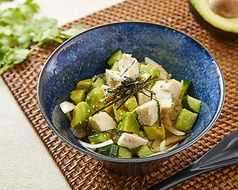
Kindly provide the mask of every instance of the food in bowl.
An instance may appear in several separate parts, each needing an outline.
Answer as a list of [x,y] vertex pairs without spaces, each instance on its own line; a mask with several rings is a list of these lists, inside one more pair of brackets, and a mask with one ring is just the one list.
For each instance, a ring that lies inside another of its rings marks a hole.
[[145,62],[140,63],[130,54],[124,53],[119,49],[108,59],[108,65],[110,69],[106,69],[105,73],[97,75],[92,78],[85,79],[78,82],[75,90],[71,92],[70,96],[71,102],[65,101],[60,104],[61,110],[69,117],[72,132],[80,141],[85,146],[99,153],[110,157],[123,158],[141,158],[164,153],[178,145],[189,133],[195,123],[201,107],[201,101],[186,94],[191,81],[186,79],[179,81],[172,79],[170,74],[159,64],[145,56]]

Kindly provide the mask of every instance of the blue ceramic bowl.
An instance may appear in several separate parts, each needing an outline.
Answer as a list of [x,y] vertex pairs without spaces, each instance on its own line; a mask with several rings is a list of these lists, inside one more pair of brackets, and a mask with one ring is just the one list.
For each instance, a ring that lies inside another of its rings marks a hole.
[[[38,87],[38,100],[41,111],[44,117],[51,128],[61,139],[76,149],[99,160],[107,168],[123,175],[142,175],[150,173],[158,168],[160,164],[173,155],[185,149],[198,141],[213,125],[217,119],[222,109],[225,91],[223,75],[215,59],[207,49],[191,37],[172,28],[156,24],[140,22],[119,22],[100,26],[93,28],[73,37],[57,48],[47,61],[40,75]],[[174,149],[164,154],[145,158],[127,159],[121,159],[109,157],[88,150],[82,146],[74,136],[70,130],[70,123],[67,118],[60,109],[59,104],[64,101],[70,101],[69,97],[70,92],[74,90],[78,81],[92,77],[96,74],[103,73],[107,67],[107,61],[112,54],[119,49],[126,53],[130,53],[140,61],[144,61],[144,57],[148,57],[154,60],[160,64],[177,80],[186,79],[190,79],[193,85],[189,92],[189,94],[202,101],[201,110],[196,124],[193,128],[191,132],[183,142]]]

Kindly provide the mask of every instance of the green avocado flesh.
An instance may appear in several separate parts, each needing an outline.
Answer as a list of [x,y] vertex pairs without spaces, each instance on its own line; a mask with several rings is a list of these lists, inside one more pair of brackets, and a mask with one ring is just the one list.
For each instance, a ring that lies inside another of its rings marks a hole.
[[208,22],[215,27],[216,27],[225,31],[236,33],[238,33],[238,17],[234,18],[227,18],[219,15],[212,11],[209,6],[209,1],[207,0],[190,0],[191,2],[191,3],[200,15]]

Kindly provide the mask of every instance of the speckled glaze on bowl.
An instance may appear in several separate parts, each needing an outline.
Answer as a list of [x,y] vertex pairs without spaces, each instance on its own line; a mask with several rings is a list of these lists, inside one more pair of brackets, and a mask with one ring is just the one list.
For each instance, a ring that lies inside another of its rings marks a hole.
[[[38,87],[38,100],[41,111],[48,124],[57,135],[64,141],[76,149],[97,159],[109,169],[123,175],[142,175],[150,173],[157,169],[161,163],[171,156],[183,150],[198,141],[213,125],[217,119],[221,111],[223,104],[225,91],[223,75],[214,57],[209,53],[207,49],[194,39],[174,29],[164,26],[150,23],[138,22],[120,22],[99,26],[88,30],[70,39],[57,48],[47,61],[40,75]],[[202,101],[201,111],[197,121],[191,132],[183,142],[176,148],[164,154],[145,158],[127,159],[121,159],[109,157],[90,151],[83,147],[73,135],[69,129],[70,123],[67,118],[60,109],[59,104],[65,100],[70,101],[69,97],[70,92],[74,90],[78,81],[92,77],[96,74],[103,73],[107,67],[107,60],[117,49],[121,49],[123,52],[132,54],[141,63],[146,56],[154,60],[160,64],[177,80],[186,79],[192,80],[192,86],[188,93]]]

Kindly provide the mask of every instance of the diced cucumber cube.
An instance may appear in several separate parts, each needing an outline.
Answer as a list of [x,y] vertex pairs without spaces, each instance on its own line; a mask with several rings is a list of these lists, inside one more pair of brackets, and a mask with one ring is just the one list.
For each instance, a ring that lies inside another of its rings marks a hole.
[[200,111],[201,103],[201,101],[188,95],[187,95],[182,99],[181,103],[183,108],[185,108],[190,111],[197,113],[201,112]]
[[187,132],[191,130],[196,120],[198,114],[196,113],[194,113],[184,108],[185,109],[182,109],[178,116],[178,117],[175,124],[175,128],[176,128],[185,132]]

